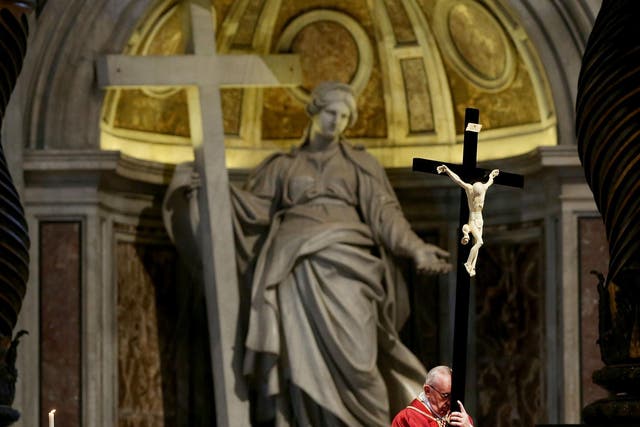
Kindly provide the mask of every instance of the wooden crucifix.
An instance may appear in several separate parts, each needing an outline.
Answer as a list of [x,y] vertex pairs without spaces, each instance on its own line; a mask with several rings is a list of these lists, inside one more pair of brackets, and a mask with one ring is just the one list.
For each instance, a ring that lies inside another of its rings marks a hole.
[[[456,289],[453,349],[451,403],[452,410],[459,410],[457,400],[464,401],[467,360],[468,318],[469,310],[470,278],[474,273],[467,265],[471,245],[462,242],[466,238],[468,243],[469,237],[462,230],[469,222],[469,203],[466,192],[463,188],[461,192],[456,277]],[[484,177],[490,174],[489,170],[477,168],[477,148],[479,128],[479,110],[472,108],[466,108],[465,113],[463,159],[462,165],[417,158],[413,158],[413,170],[436,174],[442,173],[443,169],[438,170],[443,164],[465,182],[470,183],[480,182]],[[495,184],[524,188],[524,176],[501,171],[492,178]]]
[[302,83],[300,62],[297,55],[217,55],[210,0],[187,0],[191,32],[190,54],[169,56],[142,56],[108,55],[99,59],[96,66],[99,86],[105,87],[176,86],[185,87],[189,104],[191,137],[195,156],[195,170],[200,174],[201,190],[199,194],[200,224],[200,245],[209,329],[215,393],[217,426],[245,426],[250,424],[246,386],[242,376],[241,358],[238,353],[244,346],[239,328],[239,287],[236,270],[229,185],[225,162],[224,133],[219,88],[223,86],[247,87],[296,86]]

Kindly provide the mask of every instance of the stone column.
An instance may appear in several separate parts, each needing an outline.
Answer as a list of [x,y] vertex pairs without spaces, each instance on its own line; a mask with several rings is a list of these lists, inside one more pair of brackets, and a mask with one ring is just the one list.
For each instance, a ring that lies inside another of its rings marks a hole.
[[[24,332],[19,332],[13,338],[13,332],[26,290],[29,260],[29,240],[26,221],[21,203],[8,168],[0,140],[0,427],[9,425],[19,418],[19,413],[11,407],[15,394],[15,384],[17,377],[15,366],[18,339]],[[0,125],[1,125],[8,102],[21,69],[27,45],[28,26],[27,17],[36,7],[36,1],[14,1],[0,0],[0,76]]]
[[610,262],[607,277],[602,276],[598,289],[600,294],[599,341],[602,359],[606,366],[593,373],[593,380],[611,393],[610,397],[588,404],[583,411],[584,421],[590,424],[631,423],[635,425],[640,421],[640,41],[640,3],[635,0],[604,0],[585,50],[578,87],[576,122],[579,155],[584,168],[586,178],[604,221],[609,245]]

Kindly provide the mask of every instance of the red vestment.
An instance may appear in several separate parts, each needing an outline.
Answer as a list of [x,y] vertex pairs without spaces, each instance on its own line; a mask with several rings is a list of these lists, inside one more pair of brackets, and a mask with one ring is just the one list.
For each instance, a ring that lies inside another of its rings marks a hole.
[[[416,398],[405,408],[394,417],[391,427],[443,427],[438,422],[438,418],[433,413],[419,398]],[[450,426],[447,422],[444,426]],[[473,420],[470,420],[473,426]]]
[[435,416],[417,397],[405,408],[395,416],[392,423],[392,427],[440,427]]

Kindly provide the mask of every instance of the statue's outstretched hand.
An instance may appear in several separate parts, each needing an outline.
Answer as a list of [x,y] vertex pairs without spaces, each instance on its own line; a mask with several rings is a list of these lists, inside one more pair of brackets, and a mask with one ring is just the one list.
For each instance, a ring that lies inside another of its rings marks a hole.
[[424,274],[441,274],[448,273],[452,268],[451,264],[448,261],[450,253],[432,244],[423,244],[414,254],[414,259],[417,271]]

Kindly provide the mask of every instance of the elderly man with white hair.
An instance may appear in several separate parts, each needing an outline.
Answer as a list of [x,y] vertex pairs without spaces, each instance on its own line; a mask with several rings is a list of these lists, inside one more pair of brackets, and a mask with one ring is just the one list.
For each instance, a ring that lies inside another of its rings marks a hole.
[[444,427],[448,425],[460,427],[472,427],[473,423],[471,418],[466,411],[462,403],[458,401],[460,407],[460,411],[450,412],[451,373],[452,371],[448,366],[437,366],[429,371],[426,377],[422,392],[404,409],[397,414],[392,423],[392,427]]

